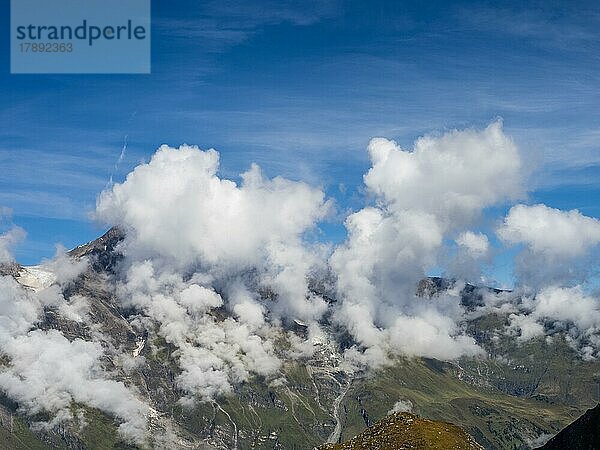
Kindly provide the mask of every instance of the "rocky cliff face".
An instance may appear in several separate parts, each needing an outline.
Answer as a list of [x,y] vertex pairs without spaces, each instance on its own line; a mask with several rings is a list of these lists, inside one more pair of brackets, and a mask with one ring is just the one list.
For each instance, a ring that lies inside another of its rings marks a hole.
[[[551,345],[542,340],[519,344],[501,338],[496,331],[506,323],[506,317],[499,315],[473,317],[468,324],[470,334],[488,351],[489,358],[465,358],[451,363],[419,358],[400,358],[377,370],[353,367],[344,360],[342,352],[352,344],[349,335],[324,319],[321,334],[309,337],[307,325],[299,321],[280,324],[273,332],[274,352],[282,362],[276,378],[267,379],[255,374],[235,384],[232,390],[209,401],[186,403],[181,400],[186,395],[178,381],[182,370],[177,362],[181,352],[159,333],[155,324],[137,310],[125,306],[118,300],[115,269],[121,260],[119,244],[124,237],[122,230],[112,229],[102,237],[68,253],[75,260],[89,258],[89,266],[73,281],[61,287],[63,297],[72,303],[83,297],[89,302],[85,320],[75,320],[52,304],[44,305],[42,317],[33,328],[40,330],[59,330],[69,342],[96,342],[103,347],[101,366],[110,379],[122,383],[149,408],[145,412],[149,436],[146,442],[138,445],[153,448],[199,448],[230,449],[235,448],[310,449],[326,442],[335,443],[348,440],[387,415],[399,400],[411,405],[413,412],[430,419],[452,422],[460,426],[486,448],[530,448],[539,437],[555,433],[590,405],[589,393],[594,373],[600,370],[597,361],[584,361],[558,336]],[[137,446],[120,438],[115,419],[101,408],[82,404],[73,404],[74,419],[58,423],[49,422],[51,416],[42,410],[33,413],[5,396],[0,399],[0,435],[4,448],[129,448]],[[42,274],[39,268],[26,268],[15,264],[2,267],[0,275],[17,279],[28,289],[42,289],[54,284],[52,276]],[[422,281],[417,290],[425,301],[435,301],[435,294],[454,286],[452,281],[433,278]],[[481,302],[482,290],[467,284],[462,290],[461,301],[472,306]],[[336,302],[328,280],[316,278],[309,285],[330,302]],[[218,307],[209,311],[217,330],[225,324],[231,313]],[[310,346],[310,353],[292,355],[290,342],[296,338]],[[387,421],[393,425],[406,424],[409,416],[397,415]],[[418,418],[419,429],[426,431],[429,423]],[[10,358],[2,357],[2,367],[10,367]],[[478,446],[462,436],[464,445]],[[376,439],[380,432],[368,435]]]

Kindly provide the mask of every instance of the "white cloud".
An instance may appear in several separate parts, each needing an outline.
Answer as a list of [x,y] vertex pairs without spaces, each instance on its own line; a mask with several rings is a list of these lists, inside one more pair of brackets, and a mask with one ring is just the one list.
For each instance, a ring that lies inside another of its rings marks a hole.
[[582,329],[600,329],[600,303],[596,298],[586,295],[580,287],[570,288],[562,288],[548,287],[535,296],[535,308],[534,312],[537,317],[550,319],[561,320],[574,323],[578,327]]
[[32,329],[42,317],[44,307],[56,307],[59,312],[69,319],[82,319],[88,303],[81,297],[76,296],[67,301],[56,284],[36,292],[22,286],[9,276],[0,277],[0,352],[9,358],[9,363],[0,369],[0,388],[29,414],[47,410],[55,416],[52,422],[73,419],[70,408],[73,401],[100,409],[121,419],[120,432],[126,438],[141,444],[146,438],[146,406],[122,383],[110,380],[101,363],[103,348],[98,342],[87,342],[80,339],[69,341],[57,330],[44,331]]
[[366,186],[378,197],[389,211],[421,211],[434,215],[445,228],[456,227],[468,223],[485,207],[505,200],[519,197],[523,192],[521,159],[516,146],[503,132],[501,121],[495,121],[482,131],[472,130],[453,131],[438,137],[428,136],[417,139],[413,151],[403,150],[394,142],[382,138],[372,139],[368,148],[373,166],[364,177]]
[[459,246],[467,251],[475,257],[484,257],[488,254],[489,248],[489,241],[486,235],[479,233],[475,233],[471,231],[465,231],[459,235],[455,241]]
[[43,305],[33,293],[25,290],[11,277],[4,276],[0,278],[0,342],[27,332],[37,320],[42,311]]
[[[494,122],[483,130],[452,131],[439,137],[425,137],[416,141],[413,151],[402,150],[395,142],[380,138],[373,139],[369,145],[372,167],[364,177],[368,191],[376,196],[377,206],[365,208],[349,216],[346,221],[348,240],[336,249],[329,261],[338,278],[338,290],[342,302],[334,317],[347,327],[359,344],[368,349],[379,348],[368,353],[372,356],[383,355],[387,352],[403,353],[449,359],[465,354],[477,354],[480,350],[471,339],[465,336],[458,325],[462,315],[455,297],[454,304],[442,301],[424,306],[423,300],[415,297],[416,284],[436,262],[445,237],[451,232],[460,232],[487,207],[519,196],[522,192],[521,160],[514,144],[502,131],[501,122]],[[480,253],[487,249],[487,240],[483,236],[465,233],[460,241]]]
[[[181,369],[175,381],[184,392],[183,404],[199,399],[207,401],[232,392],[234,384],[249,380],[255,373],[276,380],[281,363],[273,343],[284,336],[280,324],[297,319],[307,324],[308,340],[293,335],[289,354],[300,358],[310,354],[310,338],[324,334],[318,322],[329,311],[335,323],[347,329],[357,344],[346,352],[347,362],[375,367],[388,362],[390,356],[401,354],[446,359],[482,354],[482,350],[464,331],[465,312],[459,297],[464,281],[432,299],[415,297],[416,285],[432,267],[440,266],[445,249],[456,250],[455,260],[448,262],[450,274],[468,279],[480,275],[481,266],[490,260],[490,242],[486,235],[468,230],[487,207],[517,198],[523,193],[521,160],[517,149],[498,121],[481,130],[463,130],[418,139],[412,150],[404,150],[391,140],[373,138],[368,149],[372,164],[363,181],[376,202],[346,217],[347,239],[327,258],[323,248],[307,243],[304,235],[328,214],[330,204],[321,189],[278,177],[267,180],[255,164],[241,176],[241,184],[218,176],[219,153],[184,145],[177,149],[162,145],[150,161],[135,168],[123,183],[114,185],[98,196],[96,218],[126,230],[127,236],[119,249],[125,256],[117,276],[117,295],[123,306],[136,309],[138,323],[176,347],[173,354]],[[23,289],[11,279],[0,278],[0,349],[11,358],[11,365],[0,373],[0,386],[32,413],[41,408],[68,418],[72,400],[97,407],[121,419],[123,434],[139,441],[144,439],[147,409],[125,385],[111,380],[100,363],[104,351],[100,342],[69,341],[57,331],[31,331],[45,307],[51,307],[68,320],[87,321],[91,303],[84,297],[63,298],[61,289],[88,267],[86,260],[75,261],[59,250],[55,258],[29,274],[50,273],[53,286],[39,286],[38,293]],[[568,338],[587,358],[597,355],[600,312],[597,300],[578,288],[568,289],[557,285],[530,296],[487,295],[484,309],[510,315],[509,331],[524,341],[558,328],[568,331]],[[530,263],[545,256],[558,264],[586,256],[600,240],[600,222],[575,211],[564,212],[539,205],[528,207],[521,205],[512,208],[497,233],[506,243],[526,245],[520,261]],[[331,305],[308,289],[307,275],[329,267],[335,275],[338,303]],[[19,235],[18,229],[0,237],[0,261]],[[135,367],[141,356],[120,355],[127,367]],[[410,402],[399,401],[391,411],[410,410]],[[216,307],[231,313],[227,316],[215,311]]]
[[322,191],[300,182],[294,182],[278,177],[271,180],[265,179],[256,165],[242,175],[242,185],[217,176],[219,157],[215,150],[202,151],[195,147],[183,146],[178,149],[161,146],[148,164],[142,164],[129,174],[126,181],[101,194],[98,200],[96,214],[99,219],[126,228],[130,232],[124,250],[129,260],[160,259],[169,266],[181,268],[196,266],[209,273],[229,275],[257,268],[263,278],[278,294],[278,301],[272,308],[273,312],[288,312],[306,320],[317,318],[325,311],[323,300],[309,296],[306,284],[306,274],[311,267],[319,263],[317,255],[304,244],[302,236],[327,214],[329,207]]
[[62,286],[65,286],[74,280],[86,270],[89,266],[88,258],[71,258],[67,253],[66,249],[62,246],[58,244],[55,255],[52,259],[42,262],[39,268],[53,274],[55,282]]
[[464,231],[457,236],[455,240],[457,247],[454,252],[451,252],[447,262],[447,275],[451,277],[477,283],[482,282],[482,267],[491,261],[491,254],[489,241],[487,235],[480,233],[475,233],[471,231]]
[[510,334],[516,334],[519,341],[527,341],[537,337],[544,336],[545,334],[545,330],[543,325],[537,321],[537,317],[528,315],[518,314],[511,314],[509,317],[510,324],[509,322],[508,330]]
[[89,300],[85,297],[78,295],[73,295],[67,300],[59,304],[58,309],[59,314],[68,320],[76,322],[87,322],[89,318],[90,306]]
[[204,400],[212,400],[217,396],[231,392],[233,384],[248,380],[252,373],[268,376],[276,373],[280,364],[271,342],[270,331],[264,320],[264,311],[253,299],[249,292],[239,283],[232,281],[227,297],[232,304],[232,312],[237,318],[219,320],[210,314],[210,310],[223,304],[223,298],[210,288],[197,284],[202,277],[197,276],[185,281],[179,273],[162,268],[157,272],[153,261],[148,260],[143,262],[132,262],[123,280],[118,287],[118,296],[128,306],[133,306],[149,320],[151,330],[156,323],[158,334],[178,348],[173,356],[177,359],[182,370],[176,380],[179,386],[190,395],[185,400],[190,400],[194,397]]
[[585,216],[577,210],[565,211],[548,207],[542,204],[532,206],[520,205],[512,207],[502,225],[498,230],[498,234],[505,242],[513,244],[523,243],[534,253],[540,256],[561,257],[568,258],[582,256],[600,242],[600,220]]
[[[320,189],[279,177],[267,180],[256,165],[241,175],[241,185],[218,176],[219,155],[215,150],[202,151],[196,147],[184,146],[177,149],[162,145],[148,164],[141,164],[130,173],[124,183],[115,185],[100,195],[95,215],[101,220],[126,228],[128,235],[122,247],[125,258],[122,268],[124,272],[118,291],[121,301],[142,313],[161,336],[178,348],[176,353],[182,372],[177,379],[179,386],[191,395],[206,401],[231,391],[232,384],[246,380],[254,373],[270,376],[278,370],[280,363],[273,349],[271,334],[277,332],[270,324],[285,320],[298,319],[314,323],[327,309],[326,301],[308,291],[307,276],[310,271],[323,264],[319,248],[307,245],[303,235],[328,213],[330,205]],[[217,307],[225,307],[234,317],[218,321],[209,311]],[[268,300],[260,299],[259,290],[271,292]]]
[[10,358],[10,365],[0,372],[0,385],[2,390],[30,413],[45,411],[61,415],[66,419],[72,418],[69,409],[73,401],[97,408],[113,415],[122,420],[119,430],[124,437],[138,443],[144,442],[147,433],[146,422],[147,406],[135,397],[123,383],[104,378],[99,360],[103,352],[100,344],[79,339],[70,342],[57,330],[42,331],[35,330],[23,335],[18,336],[2,344],[2,352]]
[[213,308],[220,307],[223,303],[222,297],[213,290],[196,284],[192,284],[179,293],[181,305],[187,308],[191,313],[202,314]]
[[98,218],[110,223],[124,225],[134,233],[135,239],[128,249],[131,253],[136,246],[187,263],[200,261],[204,264],[252,265],[264,254],[263,249],[273,243],[295,241],[327,212],[323,193],[303,183],[292,182],[281,178],[266,181],[256,165],[242,175],[243,183],[239,187],[235,182],[217,177],[219,155],[215,150],[202,151],[195,147],[183,146],[178,149],[162,146],[149,163],[138,166],[128,176],[126,181],[100,194],[96,213]]
[[[0,277],[0,352],[9,359],[9,363],[0,369],[0,389],[30,415],[45,410],[53,415],[50,425],[74,418],[71,407],[74,401],[97,408],[120,419],[119,431],[124,438],[139,444],[145,442],[147,437],[146,414],[148,407],[133,394],[123,383],[110,380],[102,366],[101,360],[104,351],[100,343],[80,340],[68,341],[59,330],[42,331],[33,329],[41,318],[46,307],[51,307],[68,320],[81,322],[85,320],[89,311],[89,302],[84,297],[76,295],[66,300],[61,291],[60,285],[66,285],[88,267],[87,259],[73,260],[59,247],[55,257],[39,266],[26,268],[21,271],[17,281],[9,276]],[[8,247],[24,237],[26,232],[14,226],[8,233],[0,237],[0,258],[8,255]],[[33,288],[23,286],[30,282]]]
[[12,262],[13,260],[12,251],[13,247],[24,239],[26,235],[26,233],[22,228],[17,226],[13,226],[7,231],[3,234],[0,235],[0,264],[3,263]]
[[413,406],[412,402],[409,400],[400,400],[396,402],[392,408],[388,413],[388,415],[393,414],[399,412],[412,412]]
[[542,204],[532,206],[520,205],[512,207],[496,233],[507,244],[521,244],[525,247],[516,260],[516,274],[522,284],[534,289],[539,289],[549,284],[572,284],[580,282],[597,267],[597,257],[592,251],[600,242],[600,220],[585,216],[576,210],[564,211],[552,208]]
[[585,357],[597,357],[600,346],[600,301],[595,297],[585,293],[580,286],[570,288],[551,286],[543,289],[535,295],[529,297],[525,296],[519,306],[519,312],[510,315],[510,321],[509,330],[519,334],[519,339],[525,341],[545,334],[545,330],[566,330],[568,339],[573,347],[583,352]]

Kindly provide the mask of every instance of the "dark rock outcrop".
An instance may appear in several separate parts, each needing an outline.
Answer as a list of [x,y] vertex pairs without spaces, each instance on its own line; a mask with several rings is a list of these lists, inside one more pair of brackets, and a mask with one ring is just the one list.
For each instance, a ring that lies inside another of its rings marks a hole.
[[125,232],[120,228],[114,226],[103,235],[97,239],[86,244],[77,247],[68,252],[69,256],[76,258],[80,258],[86,256],[90,258],[91,264],[94,270],[98,272],[106,271],[113,272],[115,267],[122,258],[122,254],[115,249],[119,243],[125,239]]
[[582,416],[562,430],[539,449],[548,450],[593,450],[600,449],[600,404],[594,408],[589,410]]

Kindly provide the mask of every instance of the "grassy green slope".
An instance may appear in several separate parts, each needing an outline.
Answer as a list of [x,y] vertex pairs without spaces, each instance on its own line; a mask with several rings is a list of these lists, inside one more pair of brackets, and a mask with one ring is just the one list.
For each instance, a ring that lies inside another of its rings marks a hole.
[[230,445],[237,438],[238,448],[262,448],[311,449],[325,441],[333,426],[333,419],[323,406],[319,403],[314,386],[305,366],[300,364],[291,364],[286,367],[287,384],[269,387],[262,379],[257,378],[238,387],[235,394],[212,404],[200,404],[191,411],[184,409],[176,409],[176,419],[191,433],[202,436],[213,435],[212,441]]
[[0,426],[0,448],[7,450],[47,450],[51,448],[36,437],[22,420],[18,418],[13,418],[13,422],[12,433],[9,426]]
[[462,382],[447,372],[434,370],[421,360],[403,360],[393,367],[383,370],[373,377],[355,382],[347,396],[344,404],[346,413],[344,419],[343,440],[348,439],[364,429],[366,422],[372,422],[386,415],[398,399],[410,400],[413,404],[415,412],[424,417],[452,422],[461,426],[487,448],[524,448],[524,438],[529,435],[532,439],[542,432],[555,432],[578,415],[578,409],[560,405],[550,405],[531,399],[512,397],[501,392],[474,387]]
[[[600,364],[595,361],[583,361],[563,338],[557,336],[551,343],[541,339],[519,344],[512,338],[495,339],[493,346],[485,345],[492,357],[483,359],[464,359],[455,364],[423,359],[400,359],[392,366],[353,381],[339,407],[343,441],[348,440],[376,421],[386,416],[397,400],[411,400],[416,413],[425,418],[446,421],[460,425],[480,443],[489,449],[524,449],[541,434],[555,434],[596,402],[597,382],[594,377],[600,370]],[[314,377],[302,363],[289,363],[285,370],[287,381],[283,386],[267,387],[261,379],[255,379],[238,388],[235,395],[220,401],[218,405],[201,405],[191,414],[184,411],[182,417],[189,432],[207,435],[217,428],[222,436],[216,436],[221,443],[231,443],[236,434],[233,423],[236,427],[239,448],[270,448],[309,449],[325,441],[336,426],[331,407],[341,388],[335,382],[335,372],[328,377],[333,381],[327,386],[327,376]],[[498,323],[477,324],[485,331],[502,327],[502,318],[491,318]],[[509,355],[508,360],[494,355]]]

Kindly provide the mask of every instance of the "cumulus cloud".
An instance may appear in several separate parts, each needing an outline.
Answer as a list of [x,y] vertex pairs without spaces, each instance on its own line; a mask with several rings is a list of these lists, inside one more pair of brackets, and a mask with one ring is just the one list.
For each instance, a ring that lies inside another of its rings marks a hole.
[[444,228],[458,227],[468,223],[486,207],[508,199],[518,198],[523,193],[522,164],[518,149],[511,139],[503,133],[501,121],[495,121],[483,130],[470,130],[453,131],[440,136],[426,136],[417,140],[412,150],[404,150],[393,141],[381,138],[373,139],[367,148],[373,165],[364,178],[365,184],[369,190],[375,194],[388,211],[420,211],[433,215]]
[[[332,254],[330,263],[338,278],[338,288],[341,304],[335,315],[338,322],[346,326],[359,344],[377,358],[389,352],[414,354],[444,359],[455,358],[463,354],[476,354],[481,350],[461,330],[459,323],[462,313],[454,303],[441,300],[424,305],[423,300],[415,297],[416,284],[436,262],[444,240],[450,232],[459,233],[487,207],[519,196],[522,192],[521,161],[516,146],[503,132],[501,122],[494,122],[483,130],[452,131],[439,137],[425,137],[417,140],[412,151],[401,149],[395,142],[380,138],[372,140],[368,148],[373,166],[364,177],[366,187],[376,198],[377,206],[365,208],[349,216],[346,221],[349,239]],[[487,250],[487,241],[482,236],[467,233],[460,236],[460,242],[479,257]]]
[[[449,269],[452,274],[469,279],[478,276],[482,264],[490,260],[489,237],[469,229],[486,208],[518,198],[523,193],[521,160],[517,148],[497,120],[482,130],[465,130],[417,139],[412,150],[404,150],[393,141],[380,138],[371,140],[368,149],[372,164],[363,181],[375,203],[349,215],[345,222],[349,237],[327,257],[321,247],[309,244],[304,236],[329,214],[330,204],[321,189],[278,177],[267,179],[256,164],[242,174],[240,183],[219,176],[219,154],[213,150],[203,151],[194,146],[160,147],[149,162],[139,165],[121,182],[102,192],[97,201],[96,218],[126,230],[126,238],[119,248],[124,256],[117,275],[117,294],[123,306],[135,310],[136,322],[176,347],[175,355],[181,370],[175,381],[185,393],[184,404],[195,398],[208,401],[231,392],[234,385],[256,374],[276,379],[281,363],[273,342],[284,333],[279,325],[299,320],[307,324],[309,336],[321,335],[319,321],[326,316],[347,330],[357,344],[345,353],[350,362],[374,366],[385,363],[391,355],[402,354],[447,359],[483,353],[474,340],[465,334],[465,311],[460,302],[461,283],[430,300],[415,296],[416,284],[438,263],[449,241],[454,240],[456,256]],[[531,305],[528,310],[511,305],[512,323],[522,339],[538,334],[547,322],[540,305]],[[308,288],[309,274],[327,269],[334,273],[338,303],[331,305]],[[88,266],[74,262],[61,252],[43,267],[55,274],[59,286],[67,283]],[[89,305],[84,298],[56,302],[57,311],[73,320],[85,320]],[[532,241],[528,236],[511,231],[517,225],[510,215],[500,236],[507,242]],[[293,337],[290,354],[309,355],[304,339]],[[575,226],[591,226],[587,219]],[[541,244],[537,242],[530,247],[537,251]]]
[[164,264],[182,269],[193,266],[216,277],[251,270],[258,270],[263,281],[277,292],[277,301],[270,310],[296,316],[306,320],[318,318],[326,309],[322,299],[309,295],[305,277],[309,269],[319,263],[317,254],[309,249],[303,240],[304,234],[326,215],[330,206],[321,190],[300,182],[293,182],[280,177],[265,179],[257,165],[241,175],[242,184],[218,177],[219,155],[215,150],[202,151],[196,147],[184,146],[177,149],[162,145],[148,164],[141,164],[131,172],[124,183],[116,185],[101,194],[98,200],[96,214],[99,220],[124,227],[130,232],[123,251],[130,260],[161,259]]
[[[417,284],[434,267],[442,267],[453,277],[469,280],[477,278],[493,252],[487,235],[472,231],[486,208],[519,198],[524,193],[521,157],[499,120],[480,130],[471,129],[420,138],[409,151],[384,138],[373,139],[367,147],[372,166],[363,178],[372,203],[346,217],[347,240],[333,249],[307,242],[306,234],[328,215],[331,204],[321,189],[279,177],[268,179],[255,164],[237,182],[219,176],[219,153],[190,146],[160,147],[150,161],[136,166],[123,183],[112,185],[98,196],[95,218],[127,231],[118,249],[125,256],[116,269],[116,295],[135,324],[175,347],[173,355],[181,368],[174,381],[185,394],[180,402],[210,401],[233,392],[233,387],[257,374],[275,383],[280,380],[281,352],[273,343],[286,337],[291,345],[287,356],[305,357],[311,354],[311,338],[324,339],[323,320],[348,330],[355,344],[344,354],[350,365],[377,367],[397,354],[447,359],[481,355],[483,351],[465,331],[465,319],[492,311],[509,317],[508,331],[522,341],[559,331],[587,358],[598,357],[600,310],[597,299],[580,287],[567,286],[600,240],[600,222],[575,211],[559,211],[543,205],[513,207],[497,232],[504,243],[524,245],[518,264],[520,279],[542,289],[536,294],[527,289],[523,295],[485,294],[485,306],[467,314],[459,298],[466,282],[459,280],[449,289],[430,298],[416,297]],[[112,380],[102,367],[103,341],[67,340],[60,332],[33,330],[47,307],[71,321],[84,322],[89,319],[90,299],[75,295],[65,300],[62,290],[89,267],[86,259],[74,260],[61,248],[52,260],[23,270],[18,281],[35,289],[25,289],[9,277],[0,278],[0,350],[11,362],[0,370],[0,387],[31,413],[46,409],[59,418],[70,419],[72,401],[96,407],[120,419],[122,435],[141,443],[145,437],[147,408],[126,385]],[[331,304],[309,288],[309,275],[332,273]],[[0,237],[0,261],[11,260],[9,249],[24,233],[15,227]],[[305,323],[309,339],[284,332],[285,325]],[[135,354],[116,355],[128,368],[136,368]],[[411,402],[399,401],[390,412],[411,410]],[[549,267],[539,268],[541,259]]]
[[478,283],[486,282],[482,276],[482,271],[485,265],[489,264],[491,261],[492,252],[487,235],[470,231],[463,231],[454,240],[456,247],[449,250],[445,262],[443,257],[441,262],[446,264],[446,275],[450,277],[471,282]]
[[600,347],[600,303],[597,297],[589,293],[586,284],[598,271],[597,247],[600,242],[600,220],[586,216],[577,210],[565,211],[539,204],[530,206],[520,204],[511,208],[497,232],[499,238],[509,245],[519,245],[523,247],[515,259],[515,270],[521,294],[513,304],[508,331],[522,341],[559,332],[564,333],[566,340],[586,358],[596,358]]
[[[233,383],[247,380],[252,373],[268,376],[278,371],[280,362],[274,352],[270,334],[276,332],[271,325],[296,319],[314,323],[325,313],[328,303],[308,289],[307,279],[309,272],[324,264],[320,247],[308,245],[304,237],[329,211],[330,203],[320,189],[279,177],[266,179],[257,164],[241,175],[241,184],[218,176],[219,154],[213,150],[203,151],[196,147],[184,145],[178,148],[160,147],[150,161],[135,168],[123,183],[114,185],[99,196],[96,212],[96,218],[127,230],[127,237],[121,248],[125,258],[118,294],[124,305],[133,307],[141,313],[146,324],[178,349],[176,353],[182,372],[177,379],[179,386],[191,395],[206,401],[231,391]],[[220,321],[210,311],[215,308],[226,308],[231,316]]]
[[84,272],[89,266],[89,262],[87,258],[73,258],[69,256],[66,250],[63,246],[59,245],[56,248],[56,252],[53,258],[42,262],[39,268],[53,274],[55,282],[62,286],[66,286]]
[[552,208],[542,204],[531,206],[521,205],[513,206],[497,231],[498,236],[508,244],[520,244],[525,247],[517,259],[516,264],[517,275],[522,283],[534,288],[540,288],[545,285],[580,281],[589,274],[589,270],[595,268],[596,262],[590,259],[593,250],[600,242],[600,220],[585,216],[576,210],[564,211]]
[[161,146],[148,164],[139,165],[128,176],[126,181],[101,194],[96,211],[98,218],[107,222],[127,226],[135,235],[127,249],[132,253],[137,247],[171,257],[185,264],[200,261],[205,264],[252,265],[257,263],[264,254],[262,250],[273,244],[294,241],[326,213],[323,192],[302,183],[289,181],[283,178],[265,179],[256,165],[242,175],[242,185],[218,177],[219,155],[215,150],[201,151],[197,147],[183,146],[177,149]]
[[12,248],[20,242],[25,238],[26,234],[25,230],[17,226],[13,226],[3,234],[0,235],[0,264],[5,263],[12,262],[14,259],[12,255]]
[[489,241],[486,235],[479,233],[475,233],[471,231],[466,231],[457,236],[456,242],[460,247],[475,257],[484,257],[488,254],[489,248]]
[[223,298],[211,288],[198,284],[206,281],[203,276],[196,276],[185,280],[179,273],[162,268],[157,272],[152,261],[147,260],[143,262],[132,262],[123,281],[119,283],[118,294],[126,306],[133,307],[141,314],[140,320],[150,321],[148,329],[157,324],[157,334],[178,349],[174,354],[182,371],[176,379],[178,386],[189,394],[183,399],[186,404],[196,398],[207,401],[231,392],[233,385],[249,379],[251,374],[272,375],[277,372],[280,362],[274,351],[269,327],[265,323],[264,315],[265,311],[242,284],[236,281],[231,283],[232,312],[234,316],[220,320],[210,313],[212,309],[223,306]]
[[146,435],[146,422],[147,406],[135,397],[123,383],[104,378],[99,362],[103,352],[100,344],[79,339],[70,342],[57,330],[44,331],[35,330],[23,335],[18,336],[2,344],[2,352],[10,358],[10,365],[0,372],[0,385],[3,391],[29,413],[44,411],[60,415],[64,419],[72,419],[69,409],[73,402],[81,403],[110,413],[123,421],[119,428],[124,437],[139,443],[144,442]]
[[503,224],[498,231],[500,237],[510,243],[523,243],[536,254],[554,257],[574,257],[583,255],[600,242],[600,220],[585,216],[577,210],[563,211],[540,204],[532,206],[518,205],[511,208]]
[[44,331],[34,329],[37,323],[42,319],[45,307],[53,307],[69,320],[83,320],[87,307],[87,300],[79,296],[66,300],[56,284],[38,291],[24,287],[10,276],[0,277],[0,351],[9,361],[0,368],[0,389],[8,396],[19,403],[20,408],[30,415],[45,410],[53,415],[52,424],[73,418],[71,406],[75,402],[97,408],[120,419],[121,423],[119,430],[124,438],[138,443],[144,443],[147,434],[146,419],[147,406],[139,400],[123,383],[112,380],[104,370],[101,363],[104,350],[98,342],[87,342],[80,339],[69,341],[57,330]]
[[585,358],[594,358],[599,356],[600,344],[600,299],[585,293],[580,286],[570,288],[551,286],[543,289],[535,295],[524,297],[518,307],[519,311],[509,316],[510,321],[509,330],[518,335],[518,339],[526,341],[536,337],[543,336],[548,332],[565,331],[567,339],[573,347],[580,351]]
[[32,293],[25,290],[11,277],[4,276],[0,278],[0,342],[4,341],[8,339],[28,332],[37,321],[43,309],[43,303],[36,297]]
[[58,305],[58,314],[70,321],[84,323],[88,322],[90,310],[90,305],[89,301],[86,297],[79,295],[74,295]]
[[[97,201],[96,218],[127,230],[127,237],[121,248],[125,256],[120,296],[125,305],[134,307],[157,325],[159,334],[178,347],[181,370],[180,385],[204,399],[229,391],[232,381],[246,379],[249,371],[257,371],[253,361],[260,361],[270,374],[279,364],[271,349],[268,336],[279,322],[306,321],[312,333],[319,333],[315,325],[329,307],[325,300],[308,289],[307,277],[314,269],[324,267],[323,254],[318,247],[307,245],[303,235],[325,217],[330,206],[321,190],[282,178],[266,179],[255,164],[241,176],[241,184],[219,177],[219,153],[185,145],[177,149],[162,145],[148,163],[136,167],[123,182],[102,193]],[[334,320],[347,328],[360,346],[348,353],[371,362],[383,362],[389,353],[451,358],[482,351],[464,333],[460,322],[463,314],[456,295],[448,294],[435,303],[423,303],[413,295],[418,282],[435,262],[448,234],[458,235],[458,246],[476,262],[488,255],[487,237],[463,230],[488,206],[522,195],[521,159],[513,142],[503,132],[499,120],[483,130],[453,131],[438,137],[423,137],[410,152],[385,139],[372,139],[368,149],[373,165],[363,179],[368,190],[377,202],[347,217],[348,240],[336,249],[328,261],[335,275],[340,301],[334,312]],[[209,310],[220,306],[230,311],[232,317],[217,323]],[[298,342],[297,353],[304,354],[305,348]],[[239,336],[230,332],[245,329]],[[212,333],[211,340],[201,332]]]

